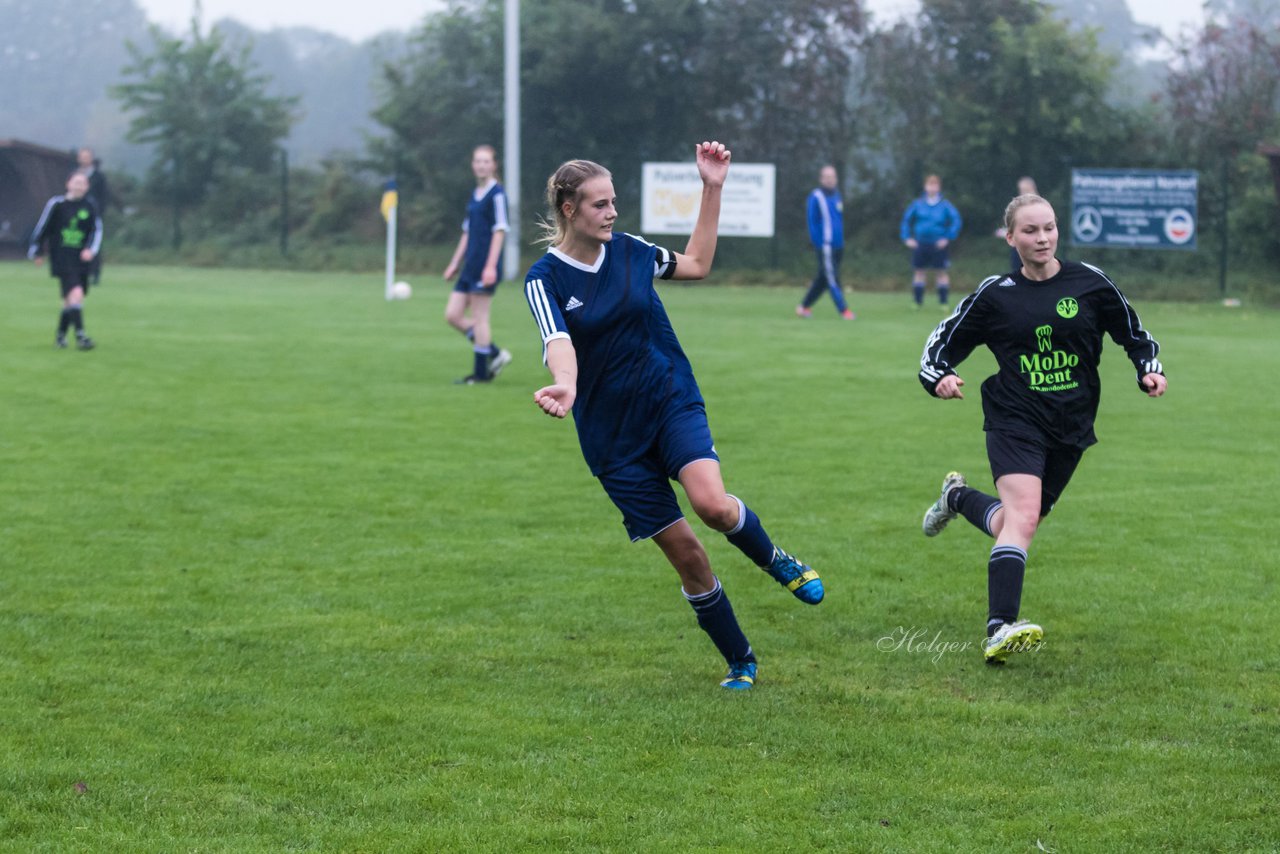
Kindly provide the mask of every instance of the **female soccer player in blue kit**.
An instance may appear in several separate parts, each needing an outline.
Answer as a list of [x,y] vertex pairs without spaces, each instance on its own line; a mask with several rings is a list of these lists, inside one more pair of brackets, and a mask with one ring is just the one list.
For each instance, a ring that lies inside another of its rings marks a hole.
[[[491,302],[501,278],[500,267],[504,237],[509,228],[505,192],[498,182],[496,154],[491,145],[481,145],[474,150],[471,163],[476,185],[468,204],[461,237],[449,264],[443,274],[446,280],[459,276],[446,306],[445,320],[473,343],[474,372],[456,382],[467,385],[489,382],[511,361],[511,353],[498,347],[492,340],[490,322]],[[468,307],[472,317],[465,317]]]
[[530,268],[525,284],[526,296],[541,334],[552,383],[534,392],[533,400],[546,414],[562,419],[572,410],[584,459],[620,511],[631,540],[653,539],[676,570],[699,623],[729,664],[722,687],[747,690],[754,684],[758,662],[700,542],[682,514],[670,481],[679,481],[698,516],[804,603],[819,604],[825,592],[817,573],[774,545],[757,517],[740,499],[726,493],[699,389],[654,286],[654,279],[700,280],[709,273],[715,253],[722,188],[729,168],[730,151],[716,141],[696,145],[696,162],[703,185],[700,212],[683,254],[613,230],[617,215],[611,174],[599,164],[582,160],[567,161],[548,179],[548,252]]

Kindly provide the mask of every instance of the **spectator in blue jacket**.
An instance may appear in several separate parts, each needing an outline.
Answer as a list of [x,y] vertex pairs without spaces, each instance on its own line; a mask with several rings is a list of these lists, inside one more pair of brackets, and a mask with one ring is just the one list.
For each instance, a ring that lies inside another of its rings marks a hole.
[[948,246],[961,232],[962,220],[958,211],[941,193],[941,178],[935,174],[929,174],[924,181],[924,193],[910,204],[904,213],[900,228],[900,237],[912,253],[913,280],[912,284],[914,300],[917,308],[922,307],[926,282],[926,271],[933,270],[939,300],[944,309],[948,307],[949,291],[949,261]]
[[837,311],[847,320],[855,320],[855,315],[846,302],[839,279],[839,270],[843,249],[843,203],[838,187],[838,175],[834,166],[827,164],[820,170],[819,185],[808,197],[807,216],[810,239],[817,255],[817,273],[800,305],[796,309],[797,315],[805,319],[812,316],[811,308],[826,290],[830,292]]

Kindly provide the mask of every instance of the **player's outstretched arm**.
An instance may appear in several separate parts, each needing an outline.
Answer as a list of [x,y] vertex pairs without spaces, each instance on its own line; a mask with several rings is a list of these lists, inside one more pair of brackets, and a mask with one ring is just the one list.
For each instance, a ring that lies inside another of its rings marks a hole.
[[716,141],[704,141],[695,147],[698,172],[703,184],[699,214],[684,253],[676,253],[676,270],[673,278],[679,280],[701,280],[710,273],[717,243],[722,189],[728,173],[731,153],[723,144]]
[[554,383],[534,391],[533,400],[548,415],[558,418],[564,418],[571,410],[576,398],[576,387],[578,372],[575,350],[571,341],[566,338],[556,338],[546,344],[546,362]]

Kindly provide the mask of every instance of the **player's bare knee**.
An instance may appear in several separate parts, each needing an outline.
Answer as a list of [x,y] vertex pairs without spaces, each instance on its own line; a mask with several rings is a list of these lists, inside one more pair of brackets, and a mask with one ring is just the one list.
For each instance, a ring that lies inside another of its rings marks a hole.
[[738,508],[735,500],[726,495],[722,495],[717,499],[705,499],[692,501],[694,511],[706,526],[717,531],[727,531],[733,528],[738,522]]

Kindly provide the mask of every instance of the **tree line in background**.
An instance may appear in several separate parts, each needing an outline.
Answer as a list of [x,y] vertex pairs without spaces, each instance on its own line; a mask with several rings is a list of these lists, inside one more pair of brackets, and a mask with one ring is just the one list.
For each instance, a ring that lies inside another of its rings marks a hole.
[[[691,143],[707,137],[729,141],[737,159],[778,165],[778,232],[803,242],[803,200],[824,162],[840,168],[854,244],[869,247],[893,245],[898,217],[926,172],[937,172],[976,234],[993,230],[1019,175],[1034,175],[1043,193],[1065,210],[1072,167],[1192,168],[1201,171],[1201,245],[1220,223],[1229,224],[1235,256],[1260,264],[1280,262],[1280,215],[1258,143],[1280,140],[1280,16],[1246,0],[1218,0],[1206,25],[1178,41],[1163,80],[1144,97],[1132,97],[1133,62],[1103,46],[1099,31],[1075,27],[1037,0],[922,0],[918,17],[886,27],[869,26],[858,3],[841,0],[544,0],[523,4],[521,57],[524,221],[540,214],[544,178],[563,160],[580,156],[605,163],[614,173],[624,227],[638,227],[640,163],[688,158]],[[146,248],[193,238],[227,250],[275,242],[283,227],[305,245],[376,244],[382,227],[376,208],[380,179],[395,174],[400,184],[402,244],[436,244],[454,241],[470,186],[469,156],[476,143],[502,143],[502,0],[454,0],[445,11],[427,17],[399,56],[382,67],[372,117],[385,132],[368,138],[363,153],[332,157],[317,167],[287,169],[281,145],[298,116],[296,100],[269,93],[269,78],[253,63],[247,44],[218,28],[172,37],[152,28],[149,44],[132,43],[123,82],[112,90],[130,118],[129,139],[153,145],[152,167],[129,191],[137,211],[117,230],[118,240]]]

